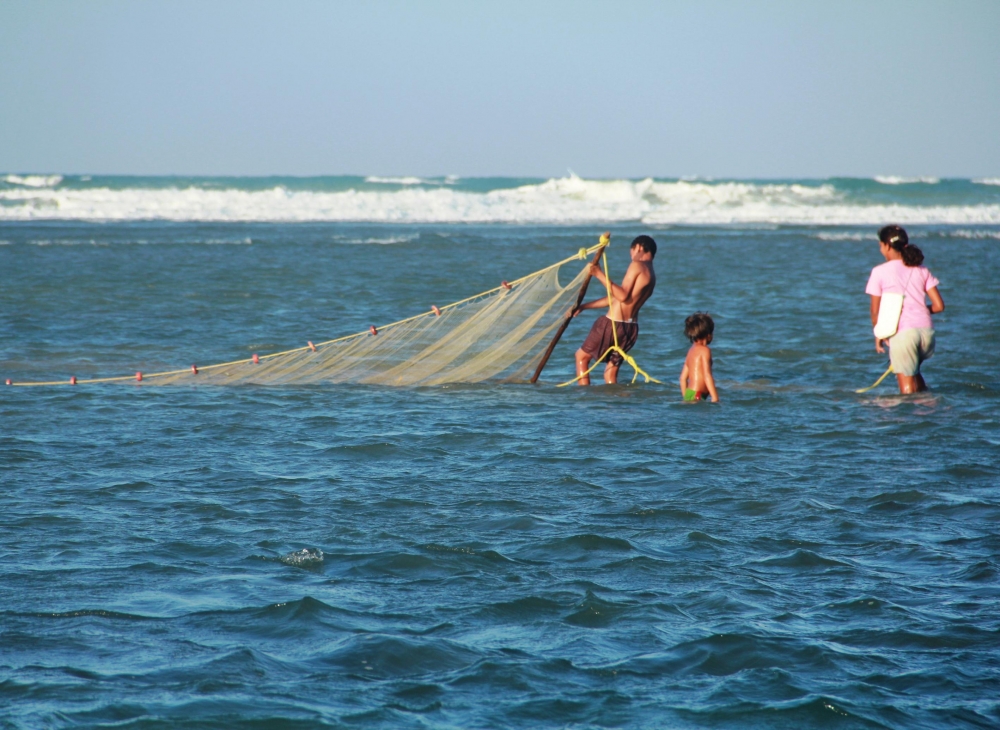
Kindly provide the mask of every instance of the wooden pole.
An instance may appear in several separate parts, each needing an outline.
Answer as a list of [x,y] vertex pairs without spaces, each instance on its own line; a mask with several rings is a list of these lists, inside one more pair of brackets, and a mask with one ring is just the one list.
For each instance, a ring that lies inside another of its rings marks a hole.
[[[529,382],[535,384],[561,337],[567,328],[573,317],[570,315],[566,317],[550,343],[534,373]],[[597,250],[591,263],[594,265],[598,264],[605,249],[610,241],[610,233],[605,233],[601,238],[601,247]],[[581,305],[586,294],[591,276],[588,274],[581,286],[574,310]]]

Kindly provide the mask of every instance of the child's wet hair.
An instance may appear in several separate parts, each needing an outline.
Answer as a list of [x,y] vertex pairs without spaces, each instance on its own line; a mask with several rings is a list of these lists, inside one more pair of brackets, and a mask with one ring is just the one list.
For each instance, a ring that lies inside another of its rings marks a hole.
[[649,254],[654,257],[657,251],[657,245],[654,239],[647,235],[639,235],[631,243],[630,248],[633,248],[637,246],[641,247],[644,252]]
[[919,248],[909,243],[907,232],[899,225],[886,225],[879,230],[878,235],[880,241],[894,250],[900,253],[905,266],[910,267],[918,266],[924,261],[924,256]]
[[693,342],[704,339],[713,334],[714,330],[714,322],[712,318],[709,314],[701,312],[697,312],[686,318],[684,329],[685,334],[691,342]]

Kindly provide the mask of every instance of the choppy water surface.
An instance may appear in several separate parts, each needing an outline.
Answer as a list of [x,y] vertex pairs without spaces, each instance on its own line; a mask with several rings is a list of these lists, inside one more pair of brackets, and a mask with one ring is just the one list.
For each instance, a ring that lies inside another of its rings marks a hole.
[[[863,284],[879,253],[869,228],[622,228],[614,229],[613,269],[621,274],[631,236],[650,231],[660,243],[658,291],[644,312],[636,359],[669,385],[575,389],[492,384],[418,389],[330,386],[263,388],[99,386],[0,390],[0,724],[12,727],[116,726],[363,727],[995,727],[1000,721],[1000,485],[1000,325],[997,320],[998,230],[987,226],[913,229],[949,307],[938,324],[938,355],[925,367],[932,394],[902,400],[889,388],[857,396],[886,366],[872,349]],[[99,376],[245,357],[365,328],[463,297],[568,255],[600,233],[589,228],[444,225],[78,223],[5,223],[0,232],[0,376],[21,380]],[[698,308],[716,315],[715,357],[723,405],[682,404],[674,384],[685,351],[682,318]],[[546,375],[550,382],[570,376],[572,351],[587,333],[590,316],[575,322]]]

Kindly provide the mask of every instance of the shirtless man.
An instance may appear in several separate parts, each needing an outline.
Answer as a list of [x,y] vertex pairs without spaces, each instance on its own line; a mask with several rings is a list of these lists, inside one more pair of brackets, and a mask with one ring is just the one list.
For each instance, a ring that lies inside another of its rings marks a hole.
[[[652,262],[657,250],[656,242],[649,236],[640,234],[632,243],[630,250],[631,262],[620,285],[611,282],[612,301],[609,313],[600,317],[594,324],[582,346],[575,354],[577,379],[580,385],[590,385],[590,376],[584,374],[590,367],[591,360],[602,356],[614,343],[613,325],[617,334],[618,346],[627,353],[634,345],[638,335],[638,314],[642,306],[653,293],[656,280]],[[607,356],[604,374],[605,383],[616,384],[619,367],[624,360],[619,352],[612,352]],[[599,298],[584,304],[572,311],[574,318],[582,310],[609,307],[606,293]],[[600,266],[592,263],[590,272],[607,290],[607,280]]]

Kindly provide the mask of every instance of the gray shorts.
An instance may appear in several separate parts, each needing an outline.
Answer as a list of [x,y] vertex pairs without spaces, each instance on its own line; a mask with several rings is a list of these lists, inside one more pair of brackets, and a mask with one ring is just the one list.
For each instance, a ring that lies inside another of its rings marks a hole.
[[920,364],[934,355],[935,347],[935,330],[928,328],[910,328],[899,332],[888,340],[890,360],[894,372],[901,375],[914,376],[920,373]]

